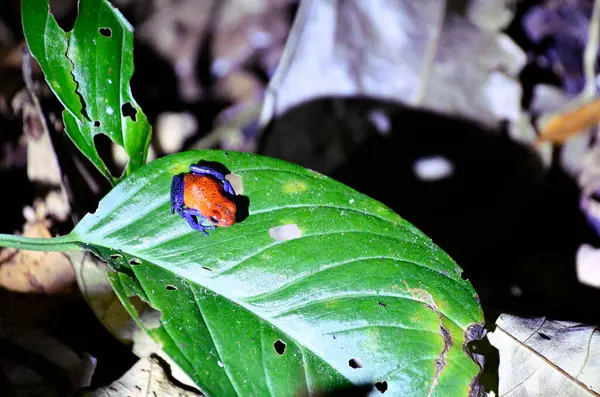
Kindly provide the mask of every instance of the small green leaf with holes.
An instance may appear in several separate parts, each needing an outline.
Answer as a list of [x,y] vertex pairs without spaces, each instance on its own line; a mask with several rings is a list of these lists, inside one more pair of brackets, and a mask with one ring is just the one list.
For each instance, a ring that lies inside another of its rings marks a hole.
[[72,31],[64,33],[49,10],[48,0],[22,0],[22,21],[25,38],[32,55],[39,63],[50,87],[64,106],[63,119],[67,134],[79,149],[110,182],[116,183],[121,175],[112,175],[96,149],[94,138],[99,134],[107,135],[115,144],[123,147],[129,158],[123,177],[145,164],[151,133],[151,128],[144,114],[133,98],[129,84],[133,73],[133,37],[132,28],[122,15],[106,0],[82,0],[79,4],[79,14]]
[[[461,269],[425,235],[382,204],[330,178],[286,162],[250,154],[200,151],[181,153],[156,160],[132,174],[105,197],[94,214],[87,215],[70,235],[61,238],[60,244],[78,244],[104,258],[115,271],[110,277],[113,287],[133,317],[191,377],[208,396],[282,396],[313,395],[319,390],[364,384],[374,385],[373,393],[397,396],[467,396],[476,386],[480,368],[468,352],[466,344],[482,335],[483,314],[472,285],[461,277]],[[189,171],[189,165],[201,160],[218,163],[228,169],[237,187],[240,217],[233,226],[209,231],[208,237],[190,228],[184,219],[170,213],[170,192],[172,176]],[[160,324],[145,325],[130,298],[139,297],[160,312]]]

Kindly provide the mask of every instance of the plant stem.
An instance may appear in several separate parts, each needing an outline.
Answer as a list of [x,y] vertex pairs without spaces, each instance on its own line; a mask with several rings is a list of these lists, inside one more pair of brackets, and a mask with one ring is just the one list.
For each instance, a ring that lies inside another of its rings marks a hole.
[[37,251],[70,251],[75,250],[80,251],[84,249],[76,242],[76,238],[71,235],[62,236],[51,238],[34,238],[5,234],[0,234],[0,247],[12,248]]

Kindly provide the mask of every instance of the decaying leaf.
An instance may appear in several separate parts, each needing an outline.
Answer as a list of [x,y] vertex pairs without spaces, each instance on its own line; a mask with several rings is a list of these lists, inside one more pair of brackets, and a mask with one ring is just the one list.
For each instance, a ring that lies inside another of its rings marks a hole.
[[[4,379],[18,396],[64,396],[69,395],[80,388],[89,386],[96,367],[96,359],[86,353],[79,355],[73,350],[42,330],[27,327],[10,325],[3,323],[0,327],[0,342],[2,346],[2,360],[0,360],[0,370],[5,375]],[[2,395],[8,395],[7,385],[3,383]]]
[[594,100],[570,111],[552,115],[541,128],[538,142],[544,142],[563,143],[569,138],[580,133],[586,132],[592,127],[600,122],[600,99],[594,99]]
[[525,62],[525,54],[507,36],[499,32],[512,18],[506,1],[489,1],[483,0],[468,2],[461,11],[454,9],[444,1],[416,2],[408,0],[392,2],[377,0],[338,2],[319,0],[307,0],[302,2],[287,43],[284,55],[267,93],[261,124],[266,125],[270,119],[281,114],[289,108],[304,101],[323,96],[371,96],[469,118],[489,126],[497,126],[501,120],[516,120],[520,114],[521,87],[515,78]]
[[185,140],[191,137],[197,132],[198,126],[198,122],[195,116],[189,112],[163,112],[158,116],[156,124],[156,134],[160,149],[164,152],[169,154],[177,152],[183,148]]
[[[6,249],[0,252],[0,286],[13,291],[21,292],[53,294],[72,291],[74,285],[75,277],[70,261],[65,254],[58,252],[40,252],[10,249]],[[52,236],[43,223],[39,222],[32,225],[24,231],[23,235],[28,237],[49,238]]]
[[554,321],[543,318],[526,319],[504,314],[497,319],[495,332],[488,334],[489,341],[500,351],[499,382],[498,396],[524,397],[539,396],[568,396],[572,397],[597,395],[600,391],[600,334],[597,327],[563,321]]
[[287,9],[292,0],[213,1],[184,0],[177,2],[164,1],[158,4],[150,16],[138,29],[138,38],[152,46],[157,53],[173,65],[178,81],[180,96],[187,101],[193,101],[198,99],[202,93],[202,86],[196,74],[196,65],[206,37],[210,32],[212,39],[211,47],[214,57],[212,68],[213,76],[220,78],[238,69],[255,56],[264,53],[259,62],[263,64],[268,72],[273,70],[279,59],[270,55],[281,53],[289,28]]
[[576,261],[577,278],[581,283],[598,288],[600,288],[600,249],[596,249],[589,245],[584,244],[579,247],[577,252]]
[[589,222],[600,236],[600,146],[597,142],[596,145],[584,156],[582,172],[579,176],[578,181],[582,189],[580,204],[582,210],[586,216]]
[[177,397],[196,396],[201,395],[197,390],[192,387],[179,383],[173,383],[160,361],[159,357],[153,358],[145,358],[141,359],[126,373],[119,379],[107,386],[91,391],[81,392],[78,396],[95,397],[103,397],[107,396],[116,397],[141,397],[152,396]]

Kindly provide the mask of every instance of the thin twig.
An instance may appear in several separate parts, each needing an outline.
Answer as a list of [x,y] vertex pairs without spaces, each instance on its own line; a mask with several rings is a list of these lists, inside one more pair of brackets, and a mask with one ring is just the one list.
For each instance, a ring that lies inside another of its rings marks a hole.
[[595,67],[598,54],[600,27],[600,0],[595,0],[589,27],[588,38],[588,42],[586,46],[583,59],[585,76],[585,85],[582,94],[588,101],[591,101],[596,95],[597,90],[596,85]]

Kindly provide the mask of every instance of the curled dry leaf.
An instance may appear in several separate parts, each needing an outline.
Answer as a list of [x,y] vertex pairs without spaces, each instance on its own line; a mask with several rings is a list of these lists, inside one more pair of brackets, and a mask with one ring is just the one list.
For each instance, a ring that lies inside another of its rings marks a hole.
[[504,314],[497,319],[495,331],[487,335],[491,343],[499,350],[500,356],[498,396],[524,397],[529,396],[569,396],[573,397],[597,395],[600,391],[600,334],[597,327],[563,321],[554,321],[543,318],[526,319]]
[[590,224],[600,236],[600,145],[596,144],[584,157],[583,168],[578,180],[579,184],[582,188],[581,201],[580,205]]
[[569,138],[580,133],[586,132],[592,127],[600,122],[600,99],[596,99],[588,103],[582,105],[575,109],[563,113],[555,114],[549,117],[540,130],[540,135],[537,142],[544,142],[563,143]]
[[241,1],[229,0],[221,3],[218,20],[215,28],[213,49],[215,58],[212,69],[215,76],[224,76],[238,69],[252,58],[258,54],[267,73],[271,75],[280,59],[273,59],[273,54],[281,54],[289,31],[289,20],[288,7],[295,0],[263,0]]
[[[53,294],[72,291],[74,285],[75,277],[70,261],[65,254],[57,252],[40,252],[10,249],[6,249],[0,252],[0,286],[10,290],[20,292]],[[50,238],[51,236],[48,230],[40,221],[26,229],[23,235],[27,237]]]
[[[443,1],[428,2],[368,0],[337,2],[322,0],[307,0],[302,2],[280,63],[267,91],[261,125],[301,102],[324,96],[367,96],[398,101],[413,106],[468,118],[488,126],[497,126],[501,120],[516,120],[520,115],[521,88],[516,78],[526,59],[525,54],[511,39],[499,31],[513,18],[505,1],[483,1],[469,2],[459,13]],[[495,15],[494,23],[490,22],[489,15]]]
[[585,244],[582,244],[577,251],[576,260],[577,278],[581,283],[598,288],[600,288],[600,249],[596,249],[589,245]]
[[196,118],[191,112],[164,112],[159,115],[156,124],[156,134],[158,142],[162,151],[169,154],[177,152],[183,148],[185,140],[189,138],[195,134],[198,128],[198,123]]
[[[80,388],[89,386],[96,367],[96,359],[86,353],[78,354],[69,347],[40,329],[2,324],[0,328],[0,340],[6,353],[0,363],[0,369],[6,375],[6,379],[18,396],[65,396]],[[3,396],[7,390],[2,388]]]
[[210,33],[213,41],[211,46],[214,57],[212,72],[218,78],[230,74],[258,55],[258,63],[263,66],[268,74],[274,70],[284,45],[289,29],[287,7],[294,0],[285,0],[213,1],[184,0],[177,2],[162,2],[145,22],[138,28],[138,37],[152,47],[165,59],[173,65],[178,81],[180,94],[184,100],[191,101],[197,100],[202,94],[201,84],[196,75],[196,65],[206,37]]
[[107,386],[79,394],[88,397],[103,397],[107,396],[118,397],[144,397],[149,396],[180,397],[193,396],[195,397],[201,394],[194,388],[183,384],[174,384],[165,370],[160,358],[142,358],[132,368],[119,379]]

